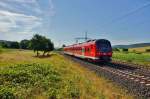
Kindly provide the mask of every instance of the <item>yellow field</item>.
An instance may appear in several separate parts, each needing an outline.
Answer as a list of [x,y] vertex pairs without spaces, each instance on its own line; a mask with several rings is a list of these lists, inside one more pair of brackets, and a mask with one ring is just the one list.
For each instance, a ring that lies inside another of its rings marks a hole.
[[134,48],[129,48],[129,51],[132,52],[136,51],[137,52],[145,52],[147,50],[145,49],[150,49],[150,46],[146,47],[142,47]]
[[[95,73],[88,70],[88,69],[84,68],[77,63],[75,63],[67,59],[63,56],[56,53],[52,53],[50,57],[44,58],[40,58],[34,57],[34,56],[33,52],[29,51],[13,51],[9,52],[5,52],[0,54],[0,69],[1,77],[3,78],[0,78],[1,82],[0,91],[0,96],[5,95],[9,95],[17,97],[17,99],[22,98],[31,99],[29,98],[36,99],[46,99],[50,98],[65,99],[97,99],[133,99],[133,97],[126,93],[126,91],[118,86],[102,77],[98,77]],[[29,75],[29,79],[27,75]],[[23,77],[21,76],[24,75]],[[25,81],[27,80],[28,82]],[[13,82],[15,81],[16,83]]]

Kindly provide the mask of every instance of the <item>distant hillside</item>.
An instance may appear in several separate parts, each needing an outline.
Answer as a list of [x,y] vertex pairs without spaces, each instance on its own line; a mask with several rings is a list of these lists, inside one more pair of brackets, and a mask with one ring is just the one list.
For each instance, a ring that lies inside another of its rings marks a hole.
[[116,45],[112,47],[114,48],[132,48],[145,47],[150,46],[150,43],[136,43],[138,44],[125,45]]
[[12,41],[0,40],[0,46],[4,47],[5,48],[19,48],[20,46],[19,47],[19,42],[15,41]]
[[0,40],[0,44],[3,43],[4,43],[9,47],[12,41]]

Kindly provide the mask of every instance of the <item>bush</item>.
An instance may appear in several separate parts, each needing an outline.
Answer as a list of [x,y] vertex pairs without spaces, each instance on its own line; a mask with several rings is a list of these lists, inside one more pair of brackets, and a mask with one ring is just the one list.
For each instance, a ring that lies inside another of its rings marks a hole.
[[128,49],[127,48],[123,48],[122,51],[127,52],[128,52]]
[[20,47],[18,42],[11,42],[10,44],[10,48],[20,49],[18,48]]
[[143,54],[140,52],[134,52],[137,54]]
[[0,53],[2,53],[2,46],[0,44]]
[[44,57],[45,53],[48,53],[48,55],[50,51],[54,50],[54,44],[51,42],[52,41],[44,36],[38,35],[40,34],[36,34],[32,37],[31,42],[31,47],[34,51],[35,52],[37,53],[37,56],[39,56],[39,51],[43,51],[43,55]]
[[4,48],[8,48],[9,46],[9,44],[5,42],[0,42],[0,46]]
[[[0,72],[0,91],[0,99],[16,99],[13,97],[17,97],[20,93],[21,97],[22,97],[26,96],[31,93],[32,90],[29,89],[39,88],[37,87],[40,86],[40,88],[46,91],[48,91],[50,87],[51,88],[53,89],[52,92],[60,88],[62,80],[60,73],[56,70],[49,64],[38,64],[32,63],[34,64],[20,64],[7,67],[2,71],[1,69]],[[27,93],[23,93],[24,91],[25,89]],[[19,89],[20,88],[22,89]]]
[[3,41],[5,42],[0,42],[0,46],[2,46],[4,48],[13,48],[17,49],[21,46],[19,46],[19,42],[13,41]]
[[23,49],[29,49],[30,40],[25,40],[27,39],[23,40],[20,42],[20,47]]
[[12,91],[11,93],[11,90],[5,89],[2,88],[0,91],[0,99],[15,99],[15,97]]
[[113,51],[121,51],[117,48],[113,48]]
[[150,52],[150,49],[146,49],[146,52]]

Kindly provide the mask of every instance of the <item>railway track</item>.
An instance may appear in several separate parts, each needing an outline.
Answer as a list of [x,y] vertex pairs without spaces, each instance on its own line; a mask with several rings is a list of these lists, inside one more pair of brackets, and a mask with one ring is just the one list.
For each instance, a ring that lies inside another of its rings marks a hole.
[[95,72],[99,75],[104,77],[115,82],[120,85],[126,88],[129,92],[134,94],[139,98],[150,99],[150,71],[148,70],[147,70],[133,66],[125,64],[118,63],[114,62],[101,64],[88,62],[84,60],[70,56],[66,55],[65,56],[62,52],[61,54],[70,59],[81,64],[85,67]]

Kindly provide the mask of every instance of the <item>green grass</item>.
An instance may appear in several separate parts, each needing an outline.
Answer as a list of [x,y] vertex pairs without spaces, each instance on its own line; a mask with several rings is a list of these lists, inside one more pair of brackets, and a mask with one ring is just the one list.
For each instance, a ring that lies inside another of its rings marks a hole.
[[11,53],[12,51],[16,51],[16,49],[14,49],[2,48],[0,45],[0,54],[4,53],[8,52],[6,53]]
[[0,53],[4,52],[3,51],[2,47],[0,45]]
[[146,67],[150,67],[150,53],[139,53],[125,52],[114,52],[113,55],[113,59],[115,60],[119,60],[129,62],[138,64],[142,65]]
[[133,97],[127,94],[126,93],[124,89],[122,89],[113,83],[109,81],[108,82],[105,78],[99,77],[92,72],[87,69],[80,66],[80,64],[75,63],[56,53],[52,53],[50,57],[44,58],[40,58],[34,57],[34,56],[33,52],[29,51],[17,51],[14,50],[9,52],[4,52],[0,54],[0,99],[4,98],[5,99],[15,99],[13,98],[20,99],[56,99],[54,98],[61,99],[80,99],[78,98],[85,99],[132,99]]

